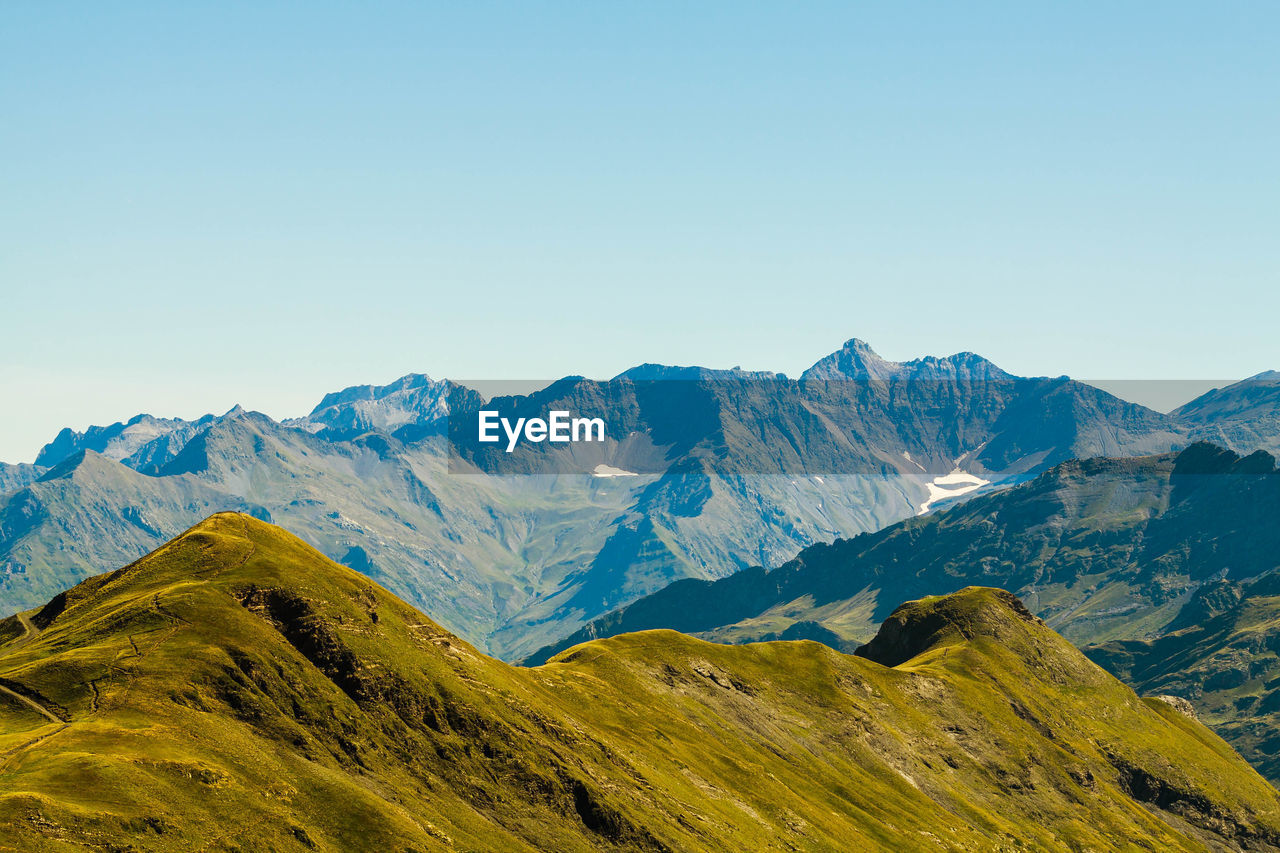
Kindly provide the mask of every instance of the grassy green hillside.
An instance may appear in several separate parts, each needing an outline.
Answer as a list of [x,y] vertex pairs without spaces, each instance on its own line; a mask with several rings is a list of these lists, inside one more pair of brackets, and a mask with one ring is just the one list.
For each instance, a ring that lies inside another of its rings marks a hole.
[[288,533],[244,515],[220,513],[125,569],[88,580],[42,607],[0,622],[0,850],[362,851],[515,850],[884,850],[1280,849],[1280,796],[1216,736],[1166,703],[1140,699],[1000,591],[976,588],[899,607],[860,658],[808,641],[721,647],[665,630],[626,635],[574,647],[538,669],[518,669],[486,657],[361,575],[335,564]]

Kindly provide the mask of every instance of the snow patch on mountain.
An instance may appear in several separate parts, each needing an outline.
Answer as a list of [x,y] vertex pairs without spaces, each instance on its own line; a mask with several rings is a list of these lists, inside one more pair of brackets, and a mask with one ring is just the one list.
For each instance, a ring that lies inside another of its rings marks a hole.
[[593,476],[605,478],[620,477],[628,477],[639,476],[636,472],[629,471],[601,463],[597,465],[593,471]]
[[937,477],[925,484],[928,491],[928,498],[920,504],[918,511],[920,515],[927,513],[934,504],[942,500],[963,496],[991,483],[990,481],[957,468],[950,473]]

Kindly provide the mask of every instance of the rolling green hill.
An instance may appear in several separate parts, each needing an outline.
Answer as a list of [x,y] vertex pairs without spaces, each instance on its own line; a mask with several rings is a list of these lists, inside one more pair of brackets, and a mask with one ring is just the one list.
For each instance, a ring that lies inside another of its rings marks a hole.
[[358,851],[513,850],[883,850],[1280,849],[1280,796],[1213,733],[1162,700],[1140,699],[1035,618],[1007,593],[979,587],[902,606],[858,658],[809,641],[721,647],[665,630],[631,634],[575,647],[538,669],[515,668],[484,656],[366,578],[329,560],[288,533],[242,514],[214,516],[124,569],[89,579],[40,608],[0,621],[0,850]]

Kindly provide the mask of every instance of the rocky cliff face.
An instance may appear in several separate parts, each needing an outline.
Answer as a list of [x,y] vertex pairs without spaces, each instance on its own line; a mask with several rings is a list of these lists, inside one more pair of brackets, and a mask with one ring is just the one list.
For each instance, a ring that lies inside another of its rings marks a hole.
[[[165,455],[163,448],[179,448],[214,420],[213,416],[206,416],[196,421],[157,418],[141,413],[126,422],[120,422],[104,427],[91,427],[82,434],[65,428],[48,444],[38,454],[35,464],[44,468],[52,467],[72,456],[85,451],[91,451],[118,461],[125,461],[132,468],[139,469],[153,464]],[[236,414],[235,409],[227,415]]]
[[350,439],[372,432],[392,434],[407,427],[429,428],[440,425],[448,417],[450,396],[466,391],[447,381],[436,381],[423,374],[409,374],[385,386],[355,386],[326,395],[307,417],[288,422],[332,440]]
[[0,463],[0,493],[16,490],[38,479],[46,469],[41,466],[25,463],[16,464]]

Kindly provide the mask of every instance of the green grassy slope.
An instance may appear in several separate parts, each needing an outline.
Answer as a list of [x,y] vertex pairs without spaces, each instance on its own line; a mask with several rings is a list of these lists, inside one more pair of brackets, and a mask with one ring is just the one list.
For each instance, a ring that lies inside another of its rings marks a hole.
[[515,668],[486,657],[364,577],[331,562],[286,532],[243,515],[220,513],[127,568],[88,580],[42,607],[0,623],[0,850],[354,851],[537,850],[1162,849],[1280,848],[1280,796],[1209,730],[1162,703],[1140,699],[999,591],[978,588],[901,607],[861,658],[808,642],[718,646],[668,631],[643,632],[577,646],[537,670]]

